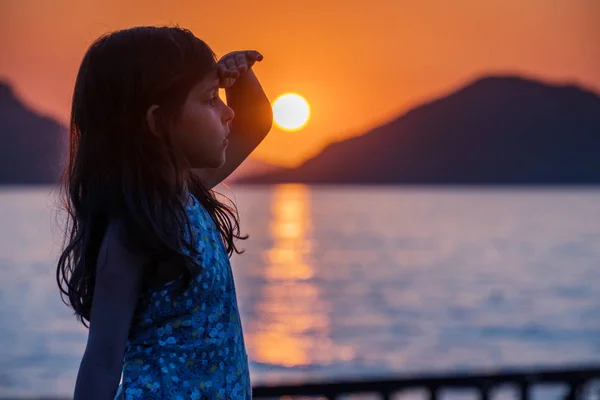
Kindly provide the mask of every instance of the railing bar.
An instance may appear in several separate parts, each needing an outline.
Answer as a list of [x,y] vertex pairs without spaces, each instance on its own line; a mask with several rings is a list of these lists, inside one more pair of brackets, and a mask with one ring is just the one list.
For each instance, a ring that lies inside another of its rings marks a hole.
[[489,399],[493,393],[493,389],[499,386],[510,385],[514,387],[521,399],[527,400],[531,399],[531,388],[535,385],[556,384],[567,385],[566,398],[576,400],[581,396],[585,383],[600,378],[600,367],[591,368],[574,368],[570,369],[538,370],[487,373],[438,375],[432,376],[418,376],[414,375],[397,379],[391,379],[310,383],[301,385],[287,385],[268,387],[254,387],[254,398],[267,397],[293,396],[328,395],[328,400],[335,400],[342,393],[350,394],[364,392],[371,392],[386,400],[393,398],[393,393],[401,391],[416,389],[425,390],[428,397],[435,400],[441,398],[442,389],[449,388],[466,388],[477,390],[480,398]]

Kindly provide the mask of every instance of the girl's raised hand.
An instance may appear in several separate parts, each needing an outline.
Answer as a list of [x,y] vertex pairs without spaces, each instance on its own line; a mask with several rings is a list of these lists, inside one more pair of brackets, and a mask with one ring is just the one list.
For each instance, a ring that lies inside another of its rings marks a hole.
[[234,85],[236,81],[243,73],[247,71],[258,61],[262,61],[263,57],[259,52],[252,50],[245,51],[235,51],[227,54],[220,59],[217,64],[220,81],[220,86],[224,88],[229,88]]

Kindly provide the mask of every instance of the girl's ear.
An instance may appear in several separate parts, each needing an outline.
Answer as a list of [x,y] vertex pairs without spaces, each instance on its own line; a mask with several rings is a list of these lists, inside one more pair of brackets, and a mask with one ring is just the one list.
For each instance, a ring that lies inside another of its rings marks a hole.
[[156,115],[156,111],[159,107],[159,106],[155,104],[150,106],[146,112],[146,121],[149,128],[152,134],[153,134],[157,137],[160,138],[160,133],[158,132],[157,125],[158,127],[157,120],[158,116]]

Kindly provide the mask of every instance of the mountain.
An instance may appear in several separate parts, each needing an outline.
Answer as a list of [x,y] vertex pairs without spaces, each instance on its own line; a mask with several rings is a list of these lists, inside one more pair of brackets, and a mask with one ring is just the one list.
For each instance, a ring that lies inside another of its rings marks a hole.
[[480,79],[447,96],[415,108],[391,122],[360,136],[329,145],[318,155],[296,168],[242,179],[240,183],[283,183],[281,182],[342,184],[600,184],[600,97],[592,92],[573,86],[556,86],[513,76],[492,76]]
[[28,108],[17,98],[9,85],[0,82],[0,184],[44,184],[57,182],[61,173],[62,163],[66,161],[67,139],[67,129],[57,122],[49,118],[43,117]]

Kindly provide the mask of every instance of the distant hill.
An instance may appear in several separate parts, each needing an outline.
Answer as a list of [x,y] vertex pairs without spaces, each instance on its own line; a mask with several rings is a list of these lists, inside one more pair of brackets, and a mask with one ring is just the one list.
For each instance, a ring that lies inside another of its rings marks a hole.
[[415,108],[393,121],[370,131],[363,135],[329,145],[318,155],[296,168],[242,179],[241,183],[271,183],[294,182],[302,183],[387,184],[600,184],[600,96],[574,86],[556,86],[511,76],[495,76],[480,79],[448,96]]
[[50,118],[43,117],[27,108],[15,95],[9,85],[0,82],[0,184],[44,184],[57,182],[61,173],[62,163],[66,161],[67,137],[67,132],[66,128]]

